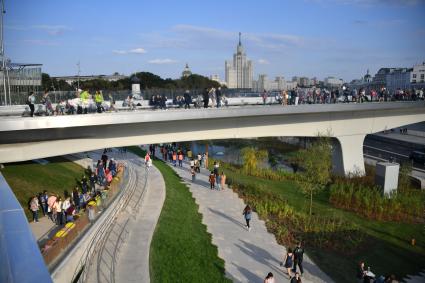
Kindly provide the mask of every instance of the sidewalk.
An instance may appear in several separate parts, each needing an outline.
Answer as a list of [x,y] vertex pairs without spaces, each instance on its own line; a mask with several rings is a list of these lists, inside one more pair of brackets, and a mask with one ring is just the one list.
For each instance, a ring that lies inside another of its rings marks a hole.
[[[212,234],[212,241],[218,248],[218,254],[225,262],[226,276],[236,282],[263,282],[264,279],[268,272],[273,272],[276,282],[289,282],[288,276],[280,265],[287,250],[282,246],[278,245],[273,235],[267,232],[266,227],[264,222],[258,219],[258,215],[254,212],[251,220],[252,226],[251,231],[247,231],[242,213],[245,205],[241,199],[231,190],[227,188],[222,191],[210,190],[207,176],[207,172],[204,168],[196,177],[196,181],[192,183],[188,164],[185,163],[183,168],[179,167],[173,167],[187,184],[199,207],[199,211],[203,216],[203,222],[207,227],[208,232]],[[305,255],[303,264],[305,271],[302,281],[306,283],[313,282],[334,282],[325,274]]]
[[40,210],[39,213],[41,216],[39,214],[39,222],[35,223],[33,221],[29,222],[30,228],[31,229],[36,240],[39,245],[53,236],[57,229],[58,230],[56,225],[46,216],[43,216],[42,212]]
[[152,237],[164,203],[166,193],[164,180],[158,169],[152,166],[149,173],[148,185],[146,189],[146,193],[140,206],[140,210],[130,221],[127,226],[129,231],[129,236],[127,240],[123,245],[116,264],[115,275],[116,282],[150,282],[149,265],[149,254]]

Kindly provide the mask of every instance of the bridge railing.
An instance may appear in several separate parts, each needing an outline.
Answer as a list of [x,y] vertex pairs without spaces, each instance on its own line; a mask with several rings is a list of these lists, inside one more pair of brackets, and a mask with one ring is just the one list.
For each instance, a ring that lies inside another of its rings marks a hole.
[[51,278],[37,244],[34,236],[28,224],[28,221],[21,206],[4,178],[0,172],[0,282],[52,282]]

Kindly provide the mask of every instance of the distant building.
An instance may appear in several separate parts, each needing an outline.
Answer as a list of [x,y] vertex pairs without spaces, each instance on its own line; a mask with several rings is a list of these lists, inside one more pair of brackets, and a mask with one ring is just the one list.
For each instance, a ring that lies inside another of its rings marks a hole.
[[192,76],[192,73],[188,65],[188,63],[186,63],[185,67],[182,73],[182,78],[185,78],[190,76],[191,74]]
[[367,70],[367,73],[362,78],[353,80],[348,84],[349,88],[353,89],[357,89],[357,90],[361,88],[370,89],[372,88],[372,82],[373,78],[372,77],[369,73],[369,70]]
[[99,75],[79,76],[63,76],[51,77],[56,79],[57,80],[63,80],[69,84],[72,85],[73,82],[81,81],[85,81],[97,79],[100,79],[108,81],[117,81],[121,79],[127,78],[127,76],[118,74],[119,73],[115,73],[111,75]]
[[334,88],[340,88],[344,83],[343,79],[332,77],[331,76],[324,79],[324,85],[325,87]]
[[33,64],[13,63],[8,60],[6,63],[6,72],[0,69],[0,105],[6,105],[20,103],[26,103],[24,98],[22,102],[17,100],[24,97],[31,91],[37,91],[41,90],[41,74],[42,74],[41,70],[42,64]]
[[226,82],[220,80],[220,79],[219,75],[215,74],[210,76],[210,80],[218,82],[220,85],[226,85]]
[[398,89],[404,89],[402,90],[410,89],[411,85],[410,81],[411,75],[413,68],[398,68],[396,69],[392,69],[386,76],[386,86],[387,90],[391,93],[393,93]]
[[292,82],[286,82],[284,78],[285,77],[281,76],[276,77],[274,81],[268,80],[268,79],[266,74],[260,74],[257,81],[253,81],[253,90],[258,91],[260,92],[265,90],[268,91],[274,91],[289,90],[293,89],[297,87],[297,83],[296,81]]
[[422,84],[422,88],[425,83],[425,62],[421,63],[423,64],[415,65],[413,68],[410,74],[410,81],[413,87],[417,85]]
[[243,47],[241,43],[241,33],[239,33],[239,42],[237,46],[236,53],[233,54],[233,62],[225,61],[225,77],[226,83],[228,88],[243,88],[248,89],[252,88],[253,68],[252,61],[247,59],[246,54]]

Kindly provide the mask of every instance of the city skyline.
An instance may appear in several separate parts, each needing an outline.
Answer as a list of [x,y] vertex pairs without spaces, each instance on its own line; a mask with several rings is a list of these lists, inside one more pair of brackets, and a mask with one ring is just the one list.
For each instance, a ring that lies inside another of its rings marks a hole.
[[410,67],[425,60],[425,21],[421,15],[425,10],[425,1],[419,0],[400,1],[350,0],[265,1],[261,3],[263,9],[259,9],[258,3],[235,1],[229,3],[222,1],[201,4],[195,1],[163,4],[131,1],[126,2],[92,1],[88,4],[80,0],[65,4],[52,1],[37,2],[25,0],[6,1],[5,30],[5,54],[15,62],[43,63],[43,71],[52,75],[75,75],[77,71],[77,61],[81,61],[81,74],[109,74],[116,72],[128,74],[139,71],[149,71],[164,77],[178,78],[187,62],[193,72],[207,76],[217,74],[224,80],[224,62],[232,54],[238,41],[238,33],[242,32],[244,48],[254,66],[254,79],[260,74],[267,74],[270,78],[283,75],[288,81],[294,76],[317,77],[321,79],[330,76],[342,78],[346,81],[359,78],[365,74],[368,68],[373,75],[380,67]]

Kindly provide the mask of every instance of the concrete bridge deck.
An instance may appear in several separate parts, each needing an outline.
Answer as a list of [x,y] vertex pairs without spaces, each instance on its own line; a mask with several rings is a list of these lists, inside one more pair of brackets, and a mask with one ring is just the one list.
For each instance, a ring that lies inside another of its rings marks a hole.
[[337,139],[335,150],[335,172],[346,175],[351,172],[364,173],[363,140],[366,135],[401,126],[425,121],[425,102],[403,102],[356,104],[280,106],[274,105],[203,109],[156,111],[140,111],[96,114],[22,118],[24,117],[4,117],[0,119],[0,162],[13,162],[92,150],[108,147],[116,147],[132,145],[197,140],[262,137],[271,136],[290,136],[313,137],[319,134],[328,135]]

